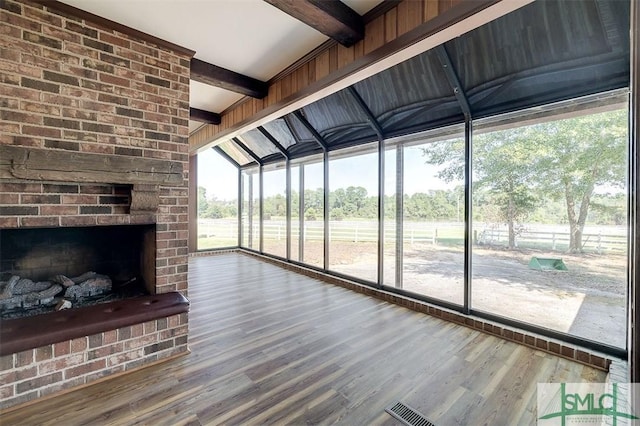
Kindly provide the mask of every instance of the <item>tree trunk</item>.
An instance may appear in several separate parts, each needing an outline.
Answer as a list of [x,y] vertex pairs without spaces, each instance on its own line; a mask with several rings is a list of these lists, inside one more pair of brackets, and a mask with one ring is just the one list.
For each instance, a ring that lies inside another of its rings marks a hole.
[[508,216],[507,220],[508,224],[508,249],[512,249],[515,248],[515,229],[514,225],[515,217],[515,211],[513,198],[510,193],[508,203]]
[[571,190],[570,183],[568,179],[564,178],[563,182],[565,190],[565,196],[567,208],[567,215],[569,223],[569,229],[570,241],[568,251],[571,252],[576,252],[580,248],[581,240],[581,231],[578,227],[578,219],[575,212],[575,200],[573,194]]
[[591,183],[584,192],[581,203],[576,226],[575,250],[582,253],[583,251],[582,239],[584,227],[586,222],[591,197],[593,193],[595,184]]

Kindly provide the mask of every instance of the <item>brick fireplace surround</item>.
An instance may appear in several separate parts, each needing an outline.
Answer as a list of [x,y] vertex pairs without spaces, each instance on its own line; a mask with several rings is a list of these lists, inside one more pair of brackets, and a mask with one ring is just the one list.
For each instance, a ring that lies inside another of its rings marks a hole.
[[[189,54],[125,34],[86,18],[79,18],[27,1],[0,0],[0,183],[0,229],[72,227],[148,224],[156,224],[155,271],[156,281],[152,291],[159,293],[178,291],[187,296]],[[0,409],[9,407],[187,352],[188,314],[182,314],[36,348],[0,357]],[[88,170],[74,170],[74,164],[88,164]],[[145,169],[121,172],[132,164]],[[49,170],[49,164],[55,164],[58,170]],[[158,169],[169,170],[168,174],[157,173]]]

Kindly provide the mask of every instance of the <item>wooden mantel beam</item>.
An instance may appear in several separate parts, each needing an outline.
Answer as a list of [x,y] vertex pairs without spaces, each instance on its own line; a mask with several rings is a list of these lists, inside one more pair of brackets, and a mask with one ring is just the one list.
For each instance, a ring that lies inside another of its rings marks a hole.
[[346,47],[350,47],[364,38],[364,19],[352,9],[345,4],[338,0],[263,0],[282,11],[335,40],[339,43]]
[[268,92],[268,87],[267,83],[203,61],[192,57],[190,64],[190,78],[195,81],[214,86],[255,98],[260,99],[264,98]]

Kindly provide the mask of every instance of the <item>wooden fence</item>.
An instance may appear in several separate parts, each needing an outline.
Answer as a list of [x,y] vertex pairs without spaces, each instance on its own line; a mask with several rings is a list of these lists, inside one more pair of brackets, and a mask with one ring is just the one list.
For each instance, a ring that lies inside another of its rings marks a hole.
[[[407,244],[437,244],[462,245],[464,241],[464,224],[454,222],[442,223],[408,222],[404,223],[403,241]],[[558,251],[566,251],[569,245],[569,237],[568,226],[550,225],[536,225],[523,228],[516,236],[516,247]],[[624,253],[627,249],[627,236],[625,227],[602,226],[585,228],[583,236],[583,249],[588,252],[603,253]],[[377,221],[329,221],[329,241],[376,242],[378,238]],[[207,238],[230,239],[237,238],[237,221],[222,219],[199,219],[198,238]],[[508,243],[508,232],[505,228],[475,223],[473,234],[474,244],[485,246],[507,247]],[[265,240],[284,240],[286,236],[286,222],[282,220],[269,220],[264,222],[263,233]],[[324,237],[323,221],[306,221],[304,225],[304,241],[321,241]],[[389,242],[394,241],[396,233],[395,224],[386,224],[385,225],[385,241]],[[298,221],[292,221],[292,238],[299,238]],[[253,230],[254,235],[258,235],[259,231],[258,225],[254,225]]]

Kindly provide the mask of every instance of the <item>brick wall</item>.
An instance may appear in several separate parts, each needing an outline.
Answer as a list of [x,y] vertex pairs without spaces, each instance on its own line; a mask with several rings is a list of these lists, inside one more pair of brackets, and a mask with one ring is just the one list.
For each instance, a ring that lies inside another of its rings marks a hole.
[[[156,224],[156,292],[180,291],[187,293],[189,57],[154,44],[27,1],[0,0],[0,144],[67,152],[71,163],[73,153],[157,159],[182,163],[183,184],[156,187],[159,199],[157,211],[132,214],[130,209],[132,185],[17,179],[0,166],[0,228],[114,225],[119,224]],[[130,334],[144,342],[144,350],[133,351],[128,339],[119,339],[128,332],[117,330],[118,340],[110,344],[113,334],[104,333],[101,344],[93,348],[90,335],[80,355],[65,354],[69,345],[83,346],[75,340],[2,358],[0,364],[4,371],[0,376],[0,407],[6,407],[117,372],[179,352],[186,352],[187,316],[171,329],[181,328],[175,335],[167,336],[148,325],[131,327]],[[99,347],[107,356],[97,356],[95,349]],[[148,347],[163,348],[156,352]]]
[[0,357],[0,399],[3,407],[25,402],[72,387],[82,385],[109,375],[125,372],[150,363],[185,352],[188,332],[187,313],[161,319],[45,346],[11,355]]

